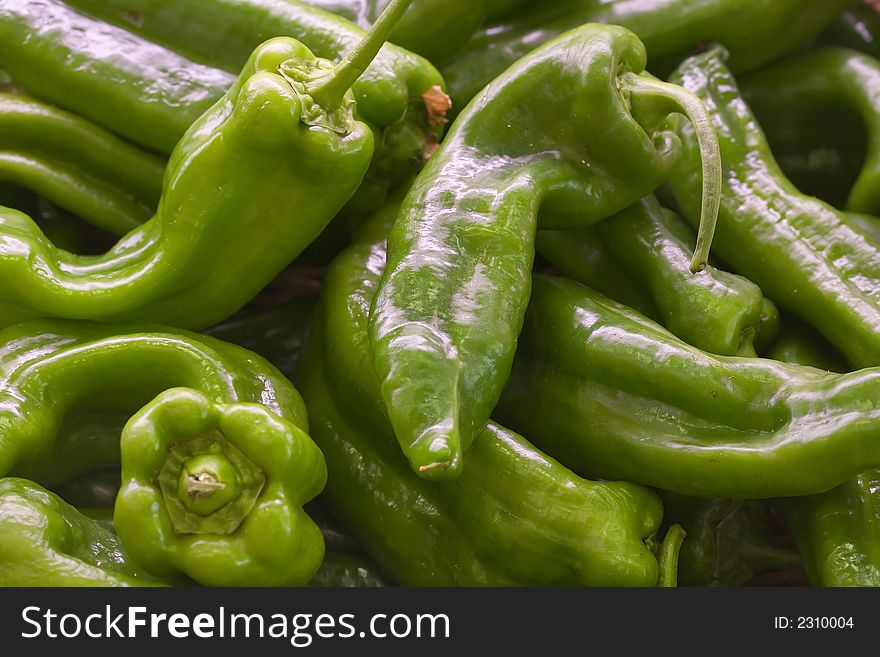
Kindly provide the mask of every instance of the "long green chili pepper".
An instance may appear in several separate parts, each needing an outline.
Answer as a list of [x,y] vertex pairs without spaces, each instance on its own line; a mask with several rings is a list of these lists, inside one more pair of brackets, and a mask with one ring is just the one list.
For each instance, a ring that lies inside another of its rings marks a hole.
[[[800,192],[785,177],[774,160],[761,128],[738,90],[737,84],[725,63],[722,49],[714,49],[685,61],[672,79],[699,96],[709,109],[721,146],[725,183],[723,189],[715,248],[718,254],[738,272],[758,284],[780,307],[816,327],[856,368],[880,365],[880,251],[874,241],[861,230],[853,228],[846,216],[821,201]],[[698,152],[687,123],[681,120],[678,133],[689,146],[669,184],[686,218],[695,225],[702,202],[699,178],[689,169],[697,163]]]
[[[171,4],[156,0],[121,2],[80,3],[83,8],[102,13],[126,26],[184,52],[200,54],[208,66],[107,22],[81,14],[59,0],[22,3],[17,0],[0,0],[0,61],[22,87],[35,96],[72,111],[136,143],[170,154],[189,126],[225,94],[254,50],[269,36],[293,36],[320,58],[338,60],[365,38],[365,31],[324,11],[294,2],[219,0],[185,0]],[[434,67],[424,59],[389,43],[352,88],[358,103],[358,118],[368,124],[375,135],[377,153],[360,193],[350,203],[354,209],[379,207],[389,186],[420,168],[425,149],[440,135],[447,100],[440,90],[444,82]],[[133,16],[141,29],[130,23]]]
[[0,481],[0,586],[163,586],[162,582],[154,579],[132,564],[119,540],[97,522],[87,517],[52,493],[27,480],[3,477]]
[[814,129],[833,129],[832,135],[840,130],[838,126],[813,126],[810,119],[816,113],[846,110],[854,116],[861,129],[866,151],[859,173],[845,203],[845,209],[856,212],[874,214],[880,213],[880,61],[870,56],[846,49],[827,47],[810,51],[773,64],[738,80],[743,96],[765,132],[772,149],[775,145],[774,132],[777,125],[784,122],[786,130],[802,134]]
[[614,24],[630,29],[642,40],[651,56],[652,69],[660,73],[670,70],[685,56],[708,43],[721,43],[733,53],[732,64],[737,72],[755,69],[789,52],[793,52],[811,40],[843,10],[855,6],[858,0],[635,0],[580,0],[573,2],[536,2],[527,10],[484,27],[443,69],[455,107],[461,108],[486,85],[514,62],[539,46],[578,26],[591,22]]
[[530,445],[525,439],[496,424],[489,424],[472,446],[466,469],[457,481],[441,483],[425,481],[414,473],[396,444],[383,405],[379,383],[371,357],[367,330],[369,309],[385,262],[385,235],[397,212],[392,204],[363,227],[358,237],[334,262],[327,275],[322,299],[301,365],[299,381],[309,408],[311,429],[328,462],[328,484],[322,498],[340,520],[349,528],[385,573],[402,585],[654,585],[658,578],[658,563],[644,541],[658,530],[662,509],[656,496],[647,489],[625,483],[584,481]]
[[20,95],[0,93],[0,180],[26,187],[46,197],[64,209],[114,234],[123,235],[148,219],[156,210],[161,190],[164,161],[136,148],[80,117]]
[[374,149],[370,128],[353,118],[353,96],[336,88],[321,106],[308,95],[313,86],[334,78],[335,64],[316,58],[305,46],[289,38],[278,38],[259,46],[226,96],[193,125],[175,149],[166,171],[163,195],[156,215],[101,256],[77,256],[54,248],[28,217],[13,211],[0,211],[0,268],[6,284],[0,294],[0,326],[39,315],[84,319],[157,321],[190,328],[202,328],[224,320],[250,300],[321,232],[361,183]]
[[[268,409],[301,427],[307,427],[306,411],[297,392],[272,365],[242,348],[205,336],[180,332],[149,325],[107,325],[56,320],[42,320],[10,327],[0,332],[0,372],[4,434],[0,438],[0,474],[18,473],[46,485],[60,484],[80,474],[119,464],[119,435],[126,418],[161,391],[180,386],[198,389],[220,403],[266,403]],[[90,401],[100,399],[98,409]]]
[[[383,395],[399,443],[416,473],[430,479],[453,479],[461,473],[463,451],[483,429],[509,371],[528,298],[536,228],[565,229],[593,224],[638,201],[664,182],[678,151],[661,126],[671,112],[686,112],[701,135],[702,162],[696,174],[703,180],[703,217],[690,269],[696,272],[705,266],[714,227],[720,172],[715,136],[704,117],[706,111],[683,90],[642,75],[646,52],[634,34],[620,27],[591,25],[574,30],[528,55],[493,82],[460,116],[407,195],[389,239],[389,261],[371,313],[370,336]],[[536,113],[544,117],[538,126],[533,120]]]
[[641,315],[569,280],[535,275],[531,300],[514,368],[497,410],[496,418],[524,434],[580,474],[637,482],[688,495],[707,497],[761,498],[810,494],[827,490],[866,469],[880,466],[880,367],[842,375],[763,359],[713,356],[686,344]]
[[689,271],[695,241],[689,225],[673,213],[661,207],[652,195],[594,226],[568,231],[538,231],[536,244],[538,253],[563,274],[643,313],[661,324],[683,340],[703,350],[721,355],[755,355],[755,341],[766,343],[772,340],[777,326],[773,304],[763,298],[760,288],[746,279],[709,266],[696,276]]
[[[816,586],[880,586],[880,493],[880,471],[874,470],[863,473],[828,491],[814,495],[777,500],[776,504],[785,514],[799,550],[811,585]],[[809,327],[787,322],[776,346],[771,352],[771,357],[784,361],[831,371],[844,371],[841,356]]]

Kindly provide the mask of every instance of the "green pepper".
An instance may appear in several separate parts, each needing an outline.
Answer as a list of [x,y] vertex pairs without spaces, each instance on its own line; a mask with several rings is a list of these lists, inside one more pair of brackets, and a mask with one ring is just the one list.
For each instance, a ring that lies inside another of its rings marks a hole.
[[651,57],[652,69],[660,73],[671,70],[683,56],[708,43],[719,42],[733,53],[732,64],[737,72],[754,69],[784,54],[795,51],[812,39],[844,9],[855,6],[859,0],[684,0],[602,0],[580,0],[576,2],[535,2],[529,10],[486,26],[442,69],[456,108],[462,108],[486,85],[514,62],[542,44],[577,26],[590,22],[616,24],[634,31],[645,45]]
[[676,521],[684,528],[686,535],[678,560],[678,584],[686,586],[741,586],[758,574],[798,567],[800,563],[799,555],[775,536],[769,507],[763,501],[722,498],[696,498],[667,493],[661,494],[666,522]]
[[21,86],[37,97],[72,111],[138,144],[169,153],[192,122],[212,106],[237,79],[230,73],[196,63],[120,29],[77,13],[58,0],[42,0],[36,7],[14,0],[0,0],[0,62]]
[[102,228],[121,236],[144,222],[155,212],[161,190],[164,162],[152,155],[138,149],[83,119],[69,113],[20,95],[0,93],[0,180],[26,187],[46,197],[63,208]]
[[312,434],[328,461],[328,483],[322,498],[387,575],[402,585],[652,585],[658,581],[658,563],[644,541],[656,532],[663,513],[658,498],[647,489],[625,483],[584,481],[530,445],[525,439],[496,424],[489,424],[472,446],[463,476],[453,482],[428,482],[414,474],[396,444],[383,405],[379,383],[372,361],[367,330],[369,309],[385,262],[385,237],[398,209],[392,204],[363,227],[355,241],[337,257],[327,274],[321,305],[314,318],[298,379],[309,408]]
[[[252,298],[315,238],[359,186],[373,153],[370,128],[353,118],[353,99],[347,89],[359,66],[373,53],[362,50],[338,65],[315,58],[305,46],[289,38],[277,38],[258,47],[229,93],[191,127],[170,158],[157,214],[102,256],[77,256],[54,248],[28,217],[13,211],[0,211],[0,271],[7,283],[0,294],[0,326],[39,315],[82,319],[159,321],[188,328],[204,328],[228,317]],[[384,36],[377,32],[364,44],[376,48]]]
[[138,569],[132,564],[116,536],[53,494],[30,481],[13,478],[2,478],[0,482],[0,586],[156,586],[161,584]]
[[679,88],[642,76],[646,50],[634,34],[620,27],[590,25],[574,30],[528,55],[495,80],[462,114],[407,194],[389,239],[389,260],[371,314],[371,343],[386,405],[399,443],[416,473],[430,479],[453,479],[462,473],[462,452],[483,429],[508,374],[528,297],[536,228],[567,229],[595,223],[627,207],[660,186],[676,158],[677,149],[661,127],[671,112],[683,112],[698,125],[704,156],[698,174],[704,182],[703,220],[691,265],[693,271],[704,267],[712,237],[720,176],[714,132],[706,127],[705,109]]
[[121,436],[121,486],[115,502],[113,518],[115,529],[132,560],[149,572],[165,578],[184,574],[200,584],[216,586],[273,586],[306,584],[317,571],[325,550],[320,530],[301,507],[320,492],[326,480],[326,470],[321,452],[303,430],[261,405],[252,403],[218,404],[196,390],[175,387],[162,393],[129,420]]
[[162,390],[183,386],[196,389],[221,404],[264,403],[268,410],[306,430],[307,422],[306,410],[296,390],[271,364],[241,348],[209,337],[175,331],[152,325],[107,325],[56,320],[44,320],[10,327],[0,332],[0,400],[0,423],[4,428],[0,449],[0,476],[13,472],[52,487],[83,473],[120,465],[119,440],[121,428],[130,416]]
[[[154,0],[92,3],[89,9],[106,12],[132,30],[136,27],[124,19],[138,16],[142,33],[184,51],[199,54],[211,65],[199,64],[171,50],[104,21],[78,13],[59,0],[41,0],[39,12],[16,0],[0,0],[0,63],[33,95],[68,109],[137,143],[169,154],[192,123],[225,94],[248,57],[268,36],[293,36],[321,58],[338,60],[366,37],[364,31],[342,19],[295,2],[211,0],[212,11],[205,11],[207,0],[187,0],[170,4]],[[430,105],[439,115],[430,117],[422,94],[434,97],[433,87],[443,87],[442,78],[429,62],[396,46],[387,45],[352,88],[358,100],[358,118],[368,123],[376,134],[377,155],[362,193],[362,204],[381,203],[388,185],[420,166],[424,148],[439,135],[443,107]]]
[[763,498],[822,492],[869,468],[880,466],[880,367],[842,375],[763,359],[714,356],[686,344],[643,316],[581,285],[564,279],[535,275],[531,300],[513,371],[495,414],[500,421],[525,435],[579,474],[632,481],[687,495],[703,497]]
[[[777,131],[783,131],[782,141],[787,144],[794,140],[785,137],[785,133],[793,133],[799,137],[805,133],[824,132],[832,136],[848,132],[839,127],[850,125],[859,126],[864,159],[844,206],[848,211],[880,214],[880,60],[849,49],[826,47],[802,53],[764,68],[739,80],[743,96],[755,115],[775,153]],[[854,121],[820,123],[826,113],[836,118],[840,114],[853,117]]]
[[679,216],[661,207],[653,196],[649,196],[612,217],[594,226],[568,231],[538,231],[536,244],[538,253],[563,274],[639,311],[662,324],[681,339],[703,350],[721,355],[755,355],[755,340],[766,342],[773,339],[776,327],[774,306],[762,294],[758,287],[746,279],[709,266],[695,276],[690,269],[694,244],[691,229]]
[[843,12],[836,17],[821,34],[819,38],[820,42],[844,47],[863,52],[876,58],[880,58],[880,11],[864,2],[863,4]]
[[[880,471],[873,470],[863,473],[828,491],[814,495],[777,500],[776,504],[785,514],[799,550],[811,585],[816,586],[880,586],[880,553],[878,549],[880,534],[880,516],[877,511],[880,487]],[[832,371],[844,371],[841,356],[808,326],[786,321],[778,343],[770,353],[771,357],[786,362]]]
[[874,470],[862,474],[827,492],[816,495],[780,501],[780,506],[784,510],[802,557],[810,584],[814,586],[834,587],[849,586],[880,586],[880,516],[878,510],[880,483],[880,471]]
[[[862,231],[852,227],[846,216],[819,200],[801,193],[786,179],[773,158],[765,136],[738,89],[736,82],[725,64],[723,50],[714,49],[684,61],[673,78],[706,102],[721,145],[724,180],[715,249],[736,271],[758,284],[780,307],[815,327],[856,367],[880,366],[880,251],[874,241]],[[701,215],[700,179],[688,169],[697,163],[698,152],[688,124],[680,120],[679,135],[688,146],[669,185],[686,219],[694,224]]]

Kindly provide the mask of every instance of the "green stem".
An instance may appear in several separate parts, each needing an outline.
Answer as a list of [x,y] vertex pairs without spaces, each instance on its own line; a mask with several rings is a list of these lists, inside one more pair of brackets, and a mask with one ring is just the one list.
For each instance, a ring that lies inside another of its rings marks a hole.
[[676,587],[678,575],[678,562],[680,550],[686,534],[680,525],[676,524],[669,528],[666,535],[663,540],[658,557],[659,567],[658,587]]
[[351,50],[344,57],[336,66],[333,73],[314,87],[310,92],[313,99],[323,107],[332,107],[341,103],[345,94],[363,73],[378,53],[413,0],[392,0],[378,17],[365,37]]
[[696,245],[691,264],[691,272],[697,273],[706,267],[711,246],[714,236],[721,201],[722,183],[722,165],[719,143],[708,111],[699,98],[684,88],[649,77],[630,73],[625,75],[625,81],[631,93],[652,97],[658,97],[670,103],[674,110],[686,116],[693,126],[700,153],[702,172],[702,196],[701,213]]

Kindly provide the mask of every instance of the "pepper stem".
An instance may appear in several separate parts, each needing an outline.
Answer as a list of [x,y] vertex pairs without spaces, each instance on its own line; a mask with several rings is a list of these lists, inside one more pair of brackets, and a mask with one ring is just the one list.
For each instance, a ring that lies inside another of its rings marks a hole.
[[679,553],[686,534],[681,525],[675,524],[670,527],[667,532],[660,547],[658,556],[659,572],[657,587],[677,587]]
[[706,266],[717,223],[722,191],[722,167],[719,143],[708,111],[699,98],[682,87],[649,77],[628,72],[626,76],[626,83],[630,91],[640,95],[661,98],[670,103],[672,111],[679,112],[687,117],[693,127],[700,152],[702,172],[702,197],[700,221],[696,244],[690,268],[693,273],[701,272]]
[[345,94],[363,73],[378,53],[413,0],[391,0],[374,23],[366,35],[355,47],[351,49],[337,65],[331,75],[317,84],[309,93],[315,101],[325,107],[332,107],[341,103]]

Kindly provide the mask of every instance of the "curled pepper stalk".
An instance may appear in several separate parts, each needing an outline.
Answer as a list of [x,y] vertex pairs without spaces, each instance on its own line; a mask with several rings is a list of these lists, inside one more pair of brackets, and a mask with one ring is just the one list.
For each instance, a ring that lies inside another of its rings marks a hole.
[[711,119],[702,102],[693,94],[679,86],[661,81],[645,73],[639,75],[628,73],[621,76],[620,85],[630,102],[634,113],[639,114],[641,106],[646,105],[649,112],[667,115],[672,112],[679,112],[687,117],[691,125],[699,148],[702,180],[702,199],[697,239],[690,267],[692,273],[698,273],[705,269],[714,235],[721,199],[722,175],[722,163],[719,143]]
[[371,310],[370,337],[383,395],[397,439],[415,471],[429,479],[454,479],[461,474],[463,453],[483,428],[508,376],[529,296],[537,229],[577,229],[610,217],[657,189],[670,175],[681,151],[680,142],[664,124],[672,113],[692,116],[701,138],[705,193],[700,243],[690,266],[696,270],[704,265],[713,232],[720,188],[717,139],[708,125],[707,110],[687,92],[640,75],[646,64],[645,47],[632,32],[616,26],[584,25],[530,53],[490,84],[465,108],[406,196],[389,238],[388,263]]
[[[0,211],[0,275],[9,282],[0,293],[0,326],[36,316],[105,320],[138,319],[197,329],[222,321],[245,304],[311,243],[358,189],[375,151],[371,128],[354,118],[354,97],[348,87],[379,50],[388,31],[410,0],[396,0],[362,43],[339,66],[319,58],[298,41],[281,36],[258,47],[227,94],[189,128],[169,160],[157,214],[101,256],[77,256],[56,248],[27,215],[10,210]],[[313,91],[328,104],[315,99]]]
[[122,433],[121,448],[122,482],[114,508],[114,526],[132,560],[158,576],[173,577],[183,573],[202,585],[303,585],[309,581],[320,566],[325,549],[320,530],[301,507],[320,492],[326,482],[326,468],[321,452],[302,429],[258,404],[217,404],[195,390],[180,388],[163,392],[129,421]]

